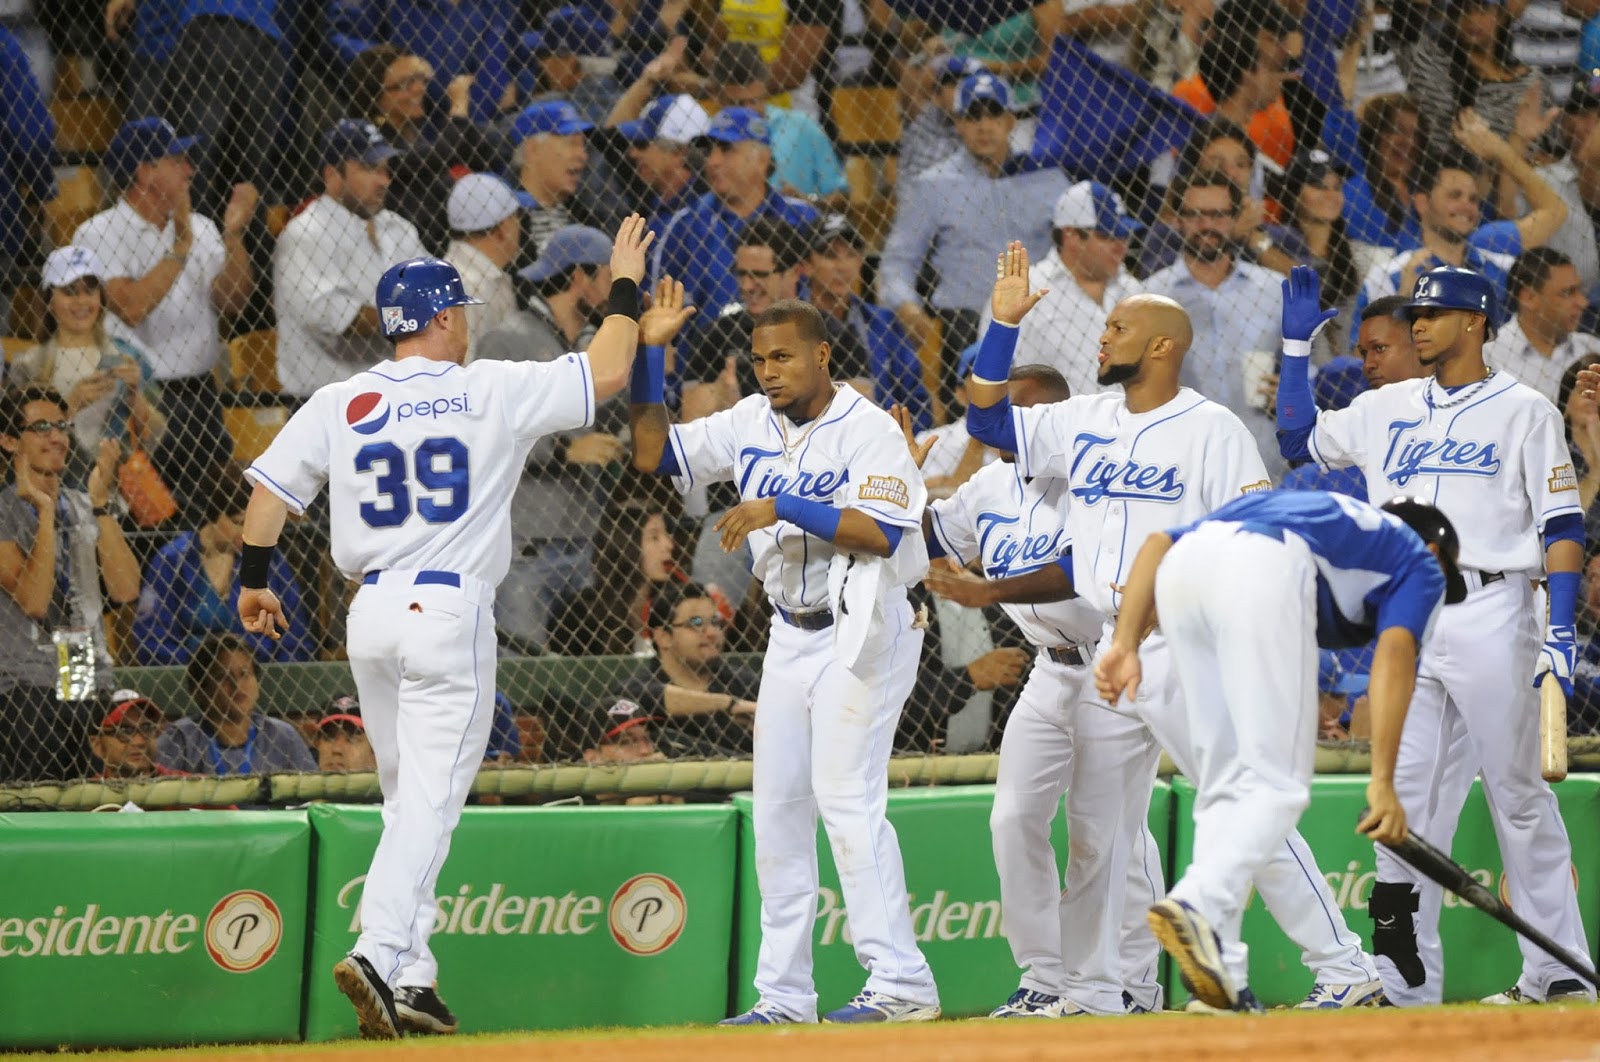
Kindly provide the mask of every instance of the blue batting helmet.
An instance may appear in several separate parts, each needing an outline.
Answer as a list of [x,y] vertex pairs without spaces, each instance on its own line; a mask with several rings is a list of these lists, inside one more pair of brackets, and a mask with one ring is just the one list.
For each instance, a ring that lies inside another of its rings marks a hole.
[[1482,274],[1469,269],[1445,266],[1429,270],[1418,277],[1410,300],[1402,309],[1402,315],[1409,319],[1414,317],[1413,310],[1421,308],[1453,309],[1484,314],[1493,329],[1500,325],[1498,298],[1492,282]]
[[375,297],[384,338],[395,339],[420,332],[440,311],[456,306],[482,304],[482,300],[469,296],[465,291],[459,271],[448,261],[431,257],[421,257],[402,262],[389,268],[378,281]]

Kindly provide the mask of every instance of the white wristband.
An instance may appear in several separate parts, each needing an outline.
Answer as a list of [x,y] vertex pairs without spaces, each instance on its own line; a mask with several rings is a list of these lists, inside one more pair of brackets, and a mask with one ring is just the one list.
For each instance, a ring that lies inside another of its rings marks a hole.
[[1309,357],[1313,347],[1309,340],[1297,340],[1284,338],[1282,344],[1282,351],[1285,356],[1292,357]]

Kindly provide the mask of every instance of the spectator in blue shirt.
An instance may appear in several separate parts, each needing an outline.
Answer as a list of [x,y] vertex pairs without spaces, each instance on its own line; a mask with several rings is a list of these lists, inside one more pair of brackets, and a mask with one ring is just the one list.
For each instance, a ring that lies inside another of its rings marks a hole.
[[56,128],[20,43],[10,31],[0,27],[0,231],[0,334],[9,334],[8,322],[17,257],[28,241],[28,232],[37,225],[37,207],[54,196],[53,147]]
[[[236,631],[239,559],[242,548],[243,518],[251,490],[240,474],[231,470],[219,482],[204,510],[200,528],[180,534],[160,550],[149,562],[133,627],[136,663],[142,666],[185,664],[207,635]],[[285,557],[274,555],[268,584],[284,603],[290,621],[279,640],[249,633],[241,636],[259,662],[307,661],[313,658],[315,645],[297,585]]]
[[1398,248],[1414,241],[1415,217],[1410,188],[1411,177],[1426,139],[1423,122],[1416,101],[1404,93],[1393,93],[1370,98],[1361,108],[1358,136],[1362,169],[1346,179],[1344,187],[1344,214],[1349,239],[1374,247]]
[[748,108],[734,107],[721,110],[709,127],[704,177],[710,191],[671,218],[656,241],[651,268],[652,279],[670,276],[684,284],[686,302],[699,308],[678,344],[691,349],[723,307],[740,300],[739,285],[732,272],[737,234],[756,216],[771,215],[800,228],[814,222],[818,212],[808,203],[782,196],[767,185],[773,166],[769,124],[762,115]]
[[512,50],[520,33],[526,28],[513,0],[328,0],[328,27],[336,34],[371,42],[387,41],[426,60],[435,72],[436,84],[441,90],[464,74],[472,77],[467,111],[474,122],[485,125],[499,114],[500,102],[512,80]]
[[[940,387],[946,404],[953,398],[955,354],[976,340],[981,311],[988,303],[995,246],[1011,239],[1021,240],[1035,260],[1043,260],[1050,251],[1052,207],[1071,184],[1059,168],[1020,173],[1011,156],[1010,136],[1016,124],[1009,85],[999,76],[984,73],[967,76],[957,89],[954,111],[962,149],[934,165],[902,189],[897,216],[883,248],[879,274],[879,299],[901,320],[912,343],[920,347],[930,333],[936,314],[944,324],[943,348],[947,355]],[[940,277],[930,294],[932,316],[918,293],[917,278],[927,260]]]
[[809,259],[809,300],[828,317],[842,323],[854,333],[868,353],[868,375],[872,382],[874,403],[885,409],[899,403],[911,413],[915,432],[920,433],[933,428],[930,399],[922,381],[922,367],[916,347],[891,310],[866,301],[855,293],[860,290],[865,248],[862,237],[843,215],[830,215],[817,223],[811,235]]
[[842,209],[846,201],[847,180],[835,148],[817,121],[802,112],[770,103],[771,83],[769,71],[757,46],[743,42],[729,42],[720,49],[710,79],[721,107],[746,107],[765,114],[770,132],[774,169],[769,184],[784,195],[827,201],[824,205],[833,209]]
[[693,96],[678,94],[657,97],[631,119],[614,110],[609,121],[626,143],[626,155],[633,168],[636,179],[647,191],[649,199],[641,208],[651,230],[659,235],[673,214],[689,206],[707,191],[698,174],[704,150],[696,145],[710,130],[710,118]]

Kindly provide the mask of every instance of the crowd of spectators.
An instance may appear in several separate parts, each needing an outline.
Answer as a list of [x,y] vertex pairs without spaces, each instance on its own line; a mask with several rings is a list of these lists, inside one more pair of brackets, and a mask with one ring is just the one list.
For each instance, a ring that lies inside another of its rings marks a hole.
[[[1295,264],[1315,265],[1341,318],[1317,340],[1319,403],[1420,373],[1392,300],[1425,268],[1465,264],[1495,279],[1505,311],[1488,359],[1564,406],[1587,506],[1600,479],[1600,413],[1561,384],[1575,361],[1599,355],[1600,5],[1590,0],[1053,0],[1035,5],[995,0],[664,0],[658,3],[381,0],[22,0],[0,32],[0,334],[10,335],[0,436],[10,467],[0,520],[0,779],[88,774],[240,773],[241,769],[357,769],[370,758],[358,712],[329,711],[292,734],[255,708],[260,666],[339,658],[339,587],[312,533],[271,572],[292,620],[282,641],[239,636],[233,614],[244,500],[238,412],[287,415],[318,388],[386,358],[374,280],[392,262],[429,252],[451,258],[473,294],[471,357],[550,360],[587,344],[609,285],[610,231],[632,209],[650,218],[653,278],[676,277],[697,311],[669,355],[667,401],[684,421],[726,409],[757,388],[746,356],[753,315],[783,297],[811,300],[828,324],[834,374],[937,440],[924,471],[936,497],[996,457],[964,434],[963,357],[985,330],[994,252],[1011,238],[1026,244],[1044,301],[1025,323],[1018,359],[1055,367],[1076,394],[1097,391],[1095,354],[1110,306],[1142,290],[1182,303],[1196,331],[1183,380],[1241,416],[1282,483],[1356,489],[1283,466],[1273,437],[1280,280]],[[507,655],[639,657],[639,670],[551,705],[503,705],[501,757],[605,760],[746,753],[757,680],[720,657],[762,647],[766,619],[743,557],[723,555],[710,528],[735,499],[718,486],[678,496],[626,469],[626,405],[614,399],[585,433],[542,439],[528,458],[513,509],[513,561],[495,608]],[[896,742],[907,751],[990,749],[1026,660],[997,613],[930,596],[929,679]],[[1137,87],[1184,134],[1127,161],[1040,154],[1049,133],[1117,120],[1097,96],[1052,101],[1050,86],[1070,64],[1081,75]],[[122,119],[97,149],[58,153],[54,113],[69,80],[114,101]],[[116,693],[114,666],[185,666],[199,715],[158,726],[150,700]],[[1332,732],[1350,733],[1363,664],[1351,657],[1324,668]],[[58,177],[89,166],[104,200],[69,226],[53,225]],[[837,105],[846,93],[872,88],[883,133],[864,145]],[[227,343],[271,330],[270,370],[245,381]],[[1574,718],[1600,721],[1600,682],[1580,682]],[[113,645],[101,616],[119,609],[124,620]],[[1600,627],[1586,666],[1600,674]]]

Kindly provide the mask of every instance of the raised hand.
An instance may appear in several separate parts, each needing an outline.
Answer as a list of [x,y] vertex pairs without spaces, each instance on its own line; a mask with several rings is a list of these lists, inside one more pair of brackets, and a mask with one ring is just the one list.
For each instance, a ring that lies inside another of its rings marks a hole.
[[1304,265],[1293,267],[1289,275],[1282,283],[1282,336],[1287,341],[1309,342],[1330,322],[1339,316],[1337,310],[1322,310],[1320,302],[1320,279],[1315,269]]
[[900,427],[905,438],[907,446],[918,468],[922,468],[927,457],[937,440],[936,436],[930,436],[925,442],[919,443],[916,439],[912,416],[907,408],[897,403],[890,407],[889,411]]
[[247,182],[234,185],[224,212],[223,223],[223,233],[236,235],[241,234],[255,215],[260,198],[259,190],[253,184]]
[[56,477],[39,478],[35,476],[28,462],[24,459],[18,459],[13,461],[16,491],[20,499],[31,505],[39,512],[54,511],[60,480]]
[[1029,293],[1029,265],[1028,252],[1020,241],[1012,241],[1004,252],[997,257],[997,272],[991,300],[991,307],[994,320],[1014,327],[1048,293],[1049,288]]
[[87,479],[86,490],[92,505],[96,507],[103,507],[109,502],[111,489],[115,482],[116,469],[121,457],[121,447],[119,442],[113,439],[101,439],[97,452],[97,460]]
[[686,322],[696,311],[695,307],[684,305],[684,285],[669,276],[663,276],[656,286],[655,293],[649,306],[640,317],[640,342],[648,346],[666,346],[673,340]]
[[640,214],[630,214],[621,224],[613,246],[610,266],[614,279],[627,279],[638,283],[643,279],[646,269],[646,253],[654,238],[654,233],[648,231],[646,221]]

